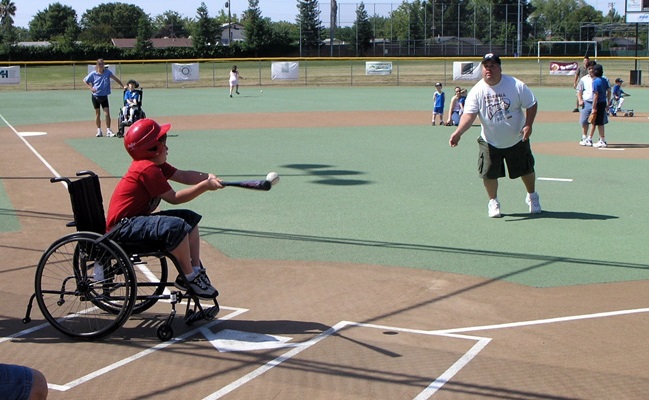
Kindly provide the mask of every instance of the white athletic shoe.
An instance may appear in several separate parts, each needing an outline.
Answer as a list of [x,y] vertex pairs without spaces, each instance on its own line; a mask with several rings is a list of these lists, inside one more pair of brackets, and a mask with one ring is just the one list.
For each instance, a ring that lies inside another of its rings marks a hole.
[[579,145],[584,146],[591,147],[593,144],[591,139],[589,138],[584,138],[586,139],[582,139],[579,143]]
[[96,137],[102,137],[103,135],[101,129],[97,129]]
[[529,212],[532,214],[538,214],[542,212],[542,209],[540,203],[539,196],[537,192],[533,192],[535,193],[528,193],[526,196],[525,202],[529,207]]
[[606,148],[607,146],[607,145],[606,141],[600,140],[597,143],[593,144],[593,147],[598,148]]
[[500,204],[498,200],[496,199],[491,199],[488,204],[488,216],[491,218],[499,218],[502,216],[500,210]]
[[116,135],[109,129],[107,129],[106,134],[107,137],[113,137]]

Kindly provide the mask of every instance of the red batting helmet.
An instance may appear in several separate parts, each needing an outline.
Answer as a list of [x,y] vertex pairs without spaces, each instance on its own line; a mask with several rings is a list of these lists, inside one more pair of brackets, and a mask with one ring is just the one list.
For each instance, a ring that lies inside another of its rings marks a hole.
[[137,121],[129,128],[124,138],[124,146],[131,157],[135,160],[143,160],[155,158],[165,150],[165,145],[160,140],[169,130],[172,124],[165,124],[161,126],[152,119],[143,118]]

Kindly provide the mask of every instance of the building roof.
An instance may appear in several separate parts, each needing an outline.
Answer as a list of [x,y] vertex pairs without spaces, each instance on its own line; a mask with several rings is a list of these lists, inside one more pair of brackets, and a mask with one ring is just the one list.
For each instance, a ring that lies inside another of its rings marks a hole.
[[[150,38],[153,48],[183,47],[191,47],[193,46],[191,38]],[[117,39],[115,38],[110,40],[115,47],[122,48],[135,48],[136,43],[136,39],[132,38],[123,38]]]

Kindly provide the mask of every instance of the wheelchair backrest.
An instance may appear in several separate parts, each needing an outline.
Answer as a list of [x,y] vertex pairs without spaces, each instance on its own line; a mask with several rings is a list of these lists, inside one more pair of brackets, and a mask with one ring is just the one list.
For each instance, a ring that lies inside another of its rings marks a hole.
[[[133,92],[138,92],[138,97],[137,104],[140,108],[142,106],[143,98],[143,88],[138,88],[133,90]],[[127,90],[128,89],[124,89],[122,98],[125,94]],[[126,100],[124,100],[124,105],[126,105]]]
[[90,231],[102,234],[106,233],[106,222],[103,205],[103,199],[98,175],[88,171],[83,172],[76,175],[88,175],[73,181],[66,179],[70,196],[74,220],[77,231]]

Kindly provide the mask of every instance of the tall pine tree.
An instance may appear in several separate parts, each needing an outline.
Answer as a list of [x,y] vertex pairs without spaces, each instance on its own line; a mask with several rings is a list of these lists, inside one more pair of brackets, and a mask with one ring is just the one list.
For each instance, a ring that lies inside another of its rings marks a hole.
[[320,18],[320,12],[318,2],[317,0],[298,0],[297,5],[299,11],[296,22],[300,28],[302,44],[308,49],[314,49],[318,48],[321,42],[321,32],[323,28]]

